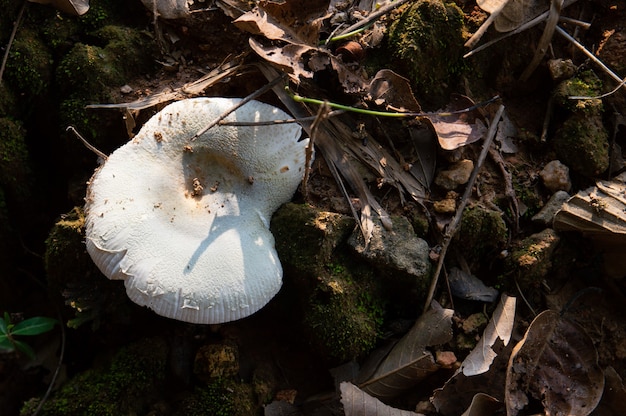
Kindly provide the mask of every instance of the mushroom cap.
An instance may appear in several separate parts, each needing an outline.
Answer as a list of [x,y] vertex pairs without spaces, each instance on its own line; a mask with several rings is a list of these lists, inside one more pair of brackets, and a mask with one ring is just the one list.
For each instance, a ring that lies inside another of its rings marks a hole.
[[[207,324],[233,321],[250,315],[264,306],[280,289],[282,282],[282,268],[274,247],[274,239],[269,229],[270,216],[282,204],[291,199],[304,174],[307,139],[299,141],[302,129],[296,124],[282,124],[263,126],[215,126],[192,141],[194,135],[241,100],[225,98],[197,98],[174,102],[152,117],[132,140],[112,153],[90,180],[86,198],[86,246],[91,258],[108,278],[124,280],[128,297],[136,303],[153,309],[157,314],[186,322]],[[252,100],[231,113],[225,120],[244,122],[276,120],[290,118],[287,114],[272,106]]]

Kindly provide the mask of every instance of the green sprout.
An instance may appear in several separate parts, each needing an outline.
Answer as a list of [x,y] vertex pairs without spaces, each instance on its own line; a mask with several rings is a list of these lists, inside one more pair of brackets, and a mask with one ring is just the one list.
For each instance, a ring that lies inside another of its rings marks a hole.
[[44,317],[35,317],[24,320],[16,324],[12,323],[9,313],[5,312],[3,318],[0,318],[0,351],[5,352],[12,352],[16,350],[25,354],[32,359],[35,357],[35,353],[31,347],[26,343],[14,338],[17,336],[29,336],[38,335],[49,331],[59,322],[55,319]]

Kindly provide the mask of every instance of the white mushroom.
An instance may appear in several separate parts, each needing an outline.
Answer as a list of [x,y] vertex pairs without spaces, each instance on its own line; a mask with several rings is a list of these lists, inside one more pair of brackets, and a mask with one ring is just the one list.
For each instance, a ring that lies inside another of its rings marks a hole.
[[[170,104],[148,121],[134,139],[111,154],[90,180],[86,198],[86,244],[90,256],[107,278],[124,280],[128,297],[137,304],[147,306],[162,316],[193,323],[222,323],[246,317],[263,307],[281,288],[282,268],[274,247],[274,239],[269,229],[270,216],[282,204],[291,199],[304,173],[307,140],[298,141],[302,130],[296,123],[264,126],[216,126],[192,141],[192,136],[241,100],[221,98],[195,98]],[[288,115],[272,106],[252,100],[230,114],[225,120],[245,122],[285,119]]]

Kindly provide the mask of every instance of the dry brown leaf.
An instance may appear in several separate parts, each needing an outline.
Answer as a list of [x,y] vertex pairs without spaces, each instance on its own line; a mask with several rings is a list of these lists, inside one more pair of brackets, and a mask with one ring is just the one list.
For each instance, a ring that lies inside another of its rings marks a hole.
[[[440,146],[445,150],[453,150],[466,145],[476,142],[483,136],[487,129],[483,123],[475,116],[474,112],[469,112],[460,114],[444,115],[429,115],[426,119],[430,121],[437,135]],[[459,95],[455,95],[448,106],[442,111],[455,111],[470,107],[474,105],[473,101],[467,97]]]
[[581,326],[563,317],[558,313],[547,309],[536,317],[527,330],[523,339],[517,344],[512,353],[508,364],[505,395],[505,400],[508,416],[515,416],[530,403],[530,399],[541,400],[547,415],[568,415],[587,416],[595,409],[601,398],[604,387],[604,375],[597,363],[597,353],[592,341]]
[[388,398],[396,396],[409,389],[426,377],[439,369],[431,353],[426,348],[432,346],[439,345],[449,341],[452,337],[452,316],[454,311],[450,309],[445,309],[433,301],[433,305],[428,311],[421,315],[411,329],[391,350],[378,366],[373,375],[368,380],[358,383],[363,391],[375,397],[382,398]]
[[502,403],[500,401],[493,397],[483,393],[477,393],[472,400],[471,404],[468,408],[461,416],[491,416],[502,407]]
[[479,375],[467,377],[460,370],[448,380],[442,388],[435,391],[431,400],[437,411],[444,416],[457,416],[467,409],[476,394],[481,393],[487,394],[504,403],[504,390],[506,371],[509,357],[514,345],[510,342],[508,346],[504,346],[502,341],[498,339],[494,344],[492,348],[498,354],[487,372]]
[[304,0],[294,0],[289,2],[279,3],[264,1],[259,2],[258,7],[242,15],[233,22],[238,28],[254,35],[261,35],[272,40],[280,40],[290,43],[304,44],[310,46],[316,46],[319,38],[319,29],[328,9],[329,1],[325,0],[308,1]]
[[414,96],[411,89],[410,83],[407,79],[388,69],[381,69],[370,82],[367,92],[371,100],[380,106],[387,106],[395,111],[412,112],[421,112],[421,108]]
[[262,58],[278,67],[282,71],[294,77],[294,81],[297,83],[300,77],[309,79],[313,77],[313,72],[305,68],[305,62],[304,55],[312,51],[314,48],[300,44],[289,44],[282,46],[265,46],[255,39],[251,37],[249,40],[249,44],[253,51]]
[[507,32],[516,29],[524,23],[540,14],[548,8],[548,3],[535,0],[510,0],[495,19],[494,24],[495,29],[499,32]]
[[609,366],[604,370],[605,378],[605,384],[604,393],[598,406],[590,416],[623,416],[624,412],[624,408],[626,401],[626,390],[620,377],[613,367]]
[[383,403],[379,400],[369,395],[350,382],[342,382],[340,386],[341,394],[341,402],[346,416],[420,416],[421,414],[405,410],[394,408]]
[[465,359],[461,365],[461,369],[464,375],[469,376],[479,375],[488,371],[497,354],[492,348],[497,339],[501,339],[506,347],[509,343],[514,323],[516,303],[516,298],[503,294],[497,308],[493,313],[492,317],[484,331],[480,340],[476,346]]

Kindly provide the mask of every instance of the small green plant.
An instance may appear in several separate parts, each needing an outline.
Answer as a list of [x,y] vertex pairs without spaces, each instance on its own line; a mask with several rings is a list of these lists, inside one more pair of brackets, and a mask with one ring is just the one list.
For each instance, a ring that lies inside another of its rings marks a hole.
[[59,322],[55,319],[44,317],[35,317],[24,320],[16,324],[12,323],[9,313],[5,312],[3,318],[0,318],[0,351],[7,352],[19,351],[25,354],[31,359],[35,357],[35,353],[29,345],[22,341],[15,339],[16,336],[27,336],[38,335],[49,331]]

